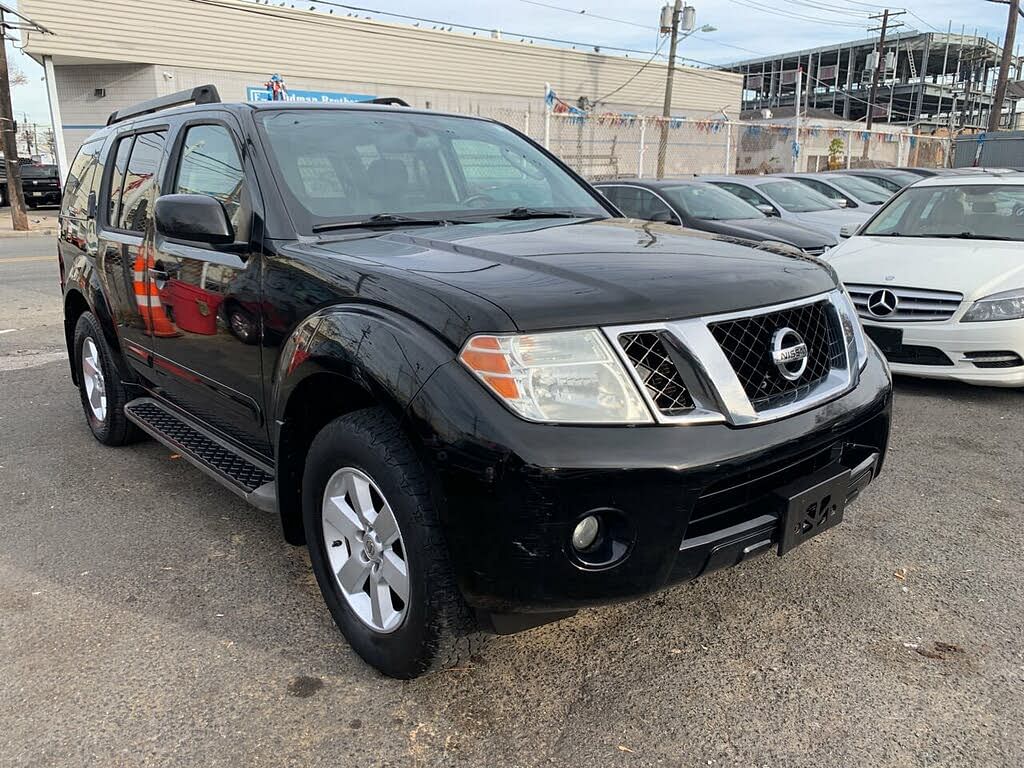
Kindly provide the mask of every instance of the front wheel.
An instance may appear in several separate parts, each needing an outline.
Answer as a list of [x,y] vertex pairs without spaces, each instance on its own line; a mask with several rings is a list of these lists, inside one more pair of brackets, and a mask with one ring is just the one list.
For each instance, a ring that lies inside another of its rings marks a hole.
[[394,418],[382,408],[371,408],[342,416],[326,426],[314,440],[307,457],[303,483],[303,521],[314,573],[332,616],[352,647],[365,661],[389,676],[406,679],[459,663],[468,656],[481,637],[457,587],[438,520],[426,470]]

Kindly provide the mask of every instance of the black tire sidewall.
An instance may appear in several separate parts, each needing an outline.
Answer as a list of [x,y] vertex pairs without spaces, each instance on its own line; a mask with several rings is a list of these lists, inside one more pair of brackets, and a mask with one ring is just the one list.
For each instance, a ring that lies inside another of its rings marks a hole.
[[[382,409],[368,409],[331,422],[317,437],[308,454],[303,484],[303,517],[311,562],[323,596],[335,621],[357,653],[366,661],[392,677],[411,679],[429,669],[438,645],[440,627],[432,587],[434,563],[429,553],[432,546],[430,524],[435,518],[424,471],[409,446],[388,438],[369,442],[367,424],[377,420],[384,433],[395,421]],[[391,633],[378,633],[363,623],[352,610],[337,585],[329,564],[322,528],[321,505],[327,482],[336,471],[345,467],[354,467],[368,475],[383,493],[394,514],[401,532],[404,552],[409,571],[410,594],[402,624]],[[352,415],[362,424],[352,424]]]
[[[128,397],[118,368],[114,361],[113,354],[103,334],[99,323],[91,312],[84,312],[79,318],[76,325],[73,345],[76,374],[79,380],[79,392],[83,409],[89,428],[96,439],[103,444],[112,446],[121,445],[134,440],[137,432],[125,417],[124,410]],[[107,399],[107,416],[102,422],[96,419],[89,404],[83,377],[82,360],[84,343],[87,338],[91,338],[97,349],[104,378],[105,392]]]

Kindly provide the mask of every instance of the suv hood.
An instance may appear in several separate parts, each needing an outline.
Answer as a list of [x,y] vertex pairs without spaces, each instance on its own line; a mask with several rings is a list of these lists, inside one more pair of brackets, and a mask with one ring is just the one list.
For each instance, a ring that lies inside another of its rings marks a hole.
[[966,299],[974,299],[1001,291],[1024,287],[1024,243],[1018,242],[936,238],[913,238],[858,236],[846,241],[826,255],[826,260],[834,266],[842,281],[855,284],[886,285],[957,292],[963,293]]
[[730,244],[705,233],[678,234],[675,226],[613,219],[598,222],[570,224],[564,221],[506,221],[394,231],[378,236],[316,241],[316,250],[373,262],[435,286],[439,283],[474,296],[500,308],[523,331],[669,320],[736,310],[789,301],[833,289],[836,284],[833,272],[816,260],[798,255]]

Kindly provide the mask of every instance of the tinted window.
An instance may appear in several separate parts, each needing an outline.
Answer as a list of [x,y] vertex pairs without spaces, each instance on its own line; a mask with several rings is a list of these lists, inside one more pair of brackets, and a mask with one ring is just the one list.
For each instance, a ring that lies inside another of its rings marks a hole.
[[159,180],[158,176],[166,137],[166,132],[151,132],[137,135],[132,148],[122,188],[121,205],[117,226],[121,229],[134,232],[143,232],[150,217]]
[[82,146],[71,166],[65,187],[62,202],[62,214],[74,218],[84,219],[88,217],[89,210],[89,193],[94,190],[94,184],[98,167],[97,158],[102,145],[102,141],[94,141]]
[[608,215],[591,193],[536,147],[502,125],[486,121],[412,112],[337,110],[260,110],[255,114],[265,137],[291,213],[301,230],[346,221],[356,222],[380,213],[429,218],[441,216],[459,219],[473,213],[474,220],[504,214],[514,207],[550,209],[585,216]]
[[891,194],[885,189],[867,179],[849,176],[830,177],[830,183],[839,187],[861,201],[870,204],[879,205],[888,200]]
[[188,128],[182,147],[178,171],[173,191],[177,193],[189,193],[209,195],[221,201],[233,226],[237,231],[245,194],[244,175],[236,147],[227,128],[220,125],[200,125]]
[[642,203],[639,189],[631,187],[613,187],[602,190],[611,197],[613,201],[627,217],[634,218],[643,218],[642,211]]
[[128,135],[118,140],[113,158],[108,206],[108,215],[107,222],[113,225],[118,221],[120,209],[123,182],[128,163],[129,155],[134,137]]

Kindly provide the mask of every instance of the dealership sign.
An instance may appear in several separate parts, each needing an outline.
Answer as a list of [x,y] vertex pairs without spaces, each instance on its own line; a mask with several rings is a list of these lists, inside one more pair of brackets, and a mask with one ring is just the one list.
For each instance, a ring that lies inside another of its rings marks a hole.
[[[318,103],[329,104],[338,104],[370,101],[376,96],[365,94],[343,93],[319,91],[289,89],[278,93],[278,100],[286,102]],[[264,86],[246,86],[246,100],[252,102],[274,101],[270,88]]]

